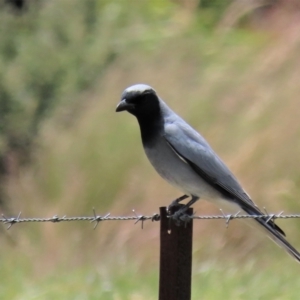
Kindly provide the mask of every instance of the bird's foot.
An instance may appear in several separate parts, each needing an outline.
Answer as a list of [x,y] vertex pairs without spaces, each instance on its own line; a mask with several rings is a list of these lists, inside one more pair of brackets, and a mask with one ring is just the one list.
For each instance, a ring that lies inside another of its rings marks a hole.
[[190,196],[184,195],[172,201],[170,205],[169,205],[167,209],[169,213],[170,213],[175,210],[177,210],[182,206],[179,202],[189,197]]
[[171,210],[170,213],[170,219],[174,221],[177,226],[181,226],[183,224],[185,225],[191,221],[191,215],[187,213],[189,206],[185,205],[178,204],[179,207],[180,205],[180,208],[174,211],[175,210],[171,209],[175,212],[173,214]]

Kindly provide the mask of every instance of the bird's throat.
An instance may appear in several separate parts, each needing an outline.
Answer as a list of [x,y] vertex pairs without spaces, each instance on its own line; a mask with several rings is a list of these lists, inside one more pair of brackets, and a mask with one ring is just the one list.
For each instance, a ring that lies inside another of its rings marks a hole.
[[144,146],[151,146],[155,141],[155,140],[159,135],[163,129],[163,123],[161,119],[160,115],[154,117],[153,114],[152,116],[148,118],[144,116],[141,118],[137,117],[139,123],[141,134],[142,141]]

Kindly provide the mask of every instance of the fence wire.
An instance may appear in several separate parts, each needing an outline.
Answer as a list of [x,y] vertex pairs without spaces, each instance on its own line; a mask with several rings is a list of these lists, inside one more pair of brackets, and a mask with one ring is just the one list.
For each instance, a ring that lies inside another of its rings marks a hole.
[[[102,216],[96,214],[95,209],[93,209],[93,216],[80,216],[68,217],[65,215],[61,217],[55,215],[51,217],[45,218],[21,218],[21,211],[17,217],[7,217],[2,214],[2,218],[0,218],[0,222],[8,225],[7,229],[11,228],[12,225],[20,223],[26,223],[47,222],[56,223],[65,222],[84,221],[88,221],[95,224],[94,228],[96,228],[99,223],[105,221],[135,221],[135,224],[141,222],[143,227],[144,221],[160,221],[160,215],[156,213],[152,215],[138,215],[133,209],[133,215],[129,216],[111,216],[110,213]],[[226,220],[226,227],[231,220],[238,219],[265,219],[267,224],[270,220],[274,221],[277,219],[289,219],[300,218],[300,214],[283,214],[283,212],[276,214],[272,214],[266,213],[262,215],[249,215],[241,214],[238,212],[235,214],[226,214],[221,210],[222,215],[191,215],[193,216],[184,215],[180,217],[175,218],[175,220],[180,221],[187,222],[191,219],[204,220]],[[169,216],[170,218],[174,218],[174,216]]]

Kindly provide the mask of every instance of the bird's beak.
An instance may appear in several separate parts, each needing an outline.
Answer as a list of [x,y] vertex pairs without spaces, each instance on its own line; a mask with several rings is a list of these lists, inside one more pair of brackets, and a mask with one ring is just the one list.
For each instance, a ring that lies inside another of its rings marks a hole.
[[116,112],[119,112],[127,110],[134,108],[134,105],[130,103],[126,102],[126,99],[122,99],[119,104],[118,104],[116,108]]

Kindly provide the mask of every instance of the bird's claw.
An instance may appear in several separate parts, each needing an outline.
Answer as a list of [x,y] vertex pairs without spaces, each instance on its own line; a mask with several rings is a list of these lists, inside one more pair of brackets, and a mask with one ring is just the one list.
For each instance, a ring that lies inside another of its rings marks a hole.
[[177,207],[177,209],[182,205],[176,200],[178,199],[174,200],[173,200],[169,206],[167,207],[167,211],[170,212],[175,209],[175,211]]
[[179,226],[183,223],[185,225],[191,221],[191,217],[187,212],[187,211],[189,207],[184,206],[172,214],[170,215],[170,219],[172,219],[175,223],[178,227]]
[[170,212],[175,210],[182,206],[180,203],[183,199],[184,200],[190,196],[184,195],[172,201],[170,205],[167,208],[168,211]]

